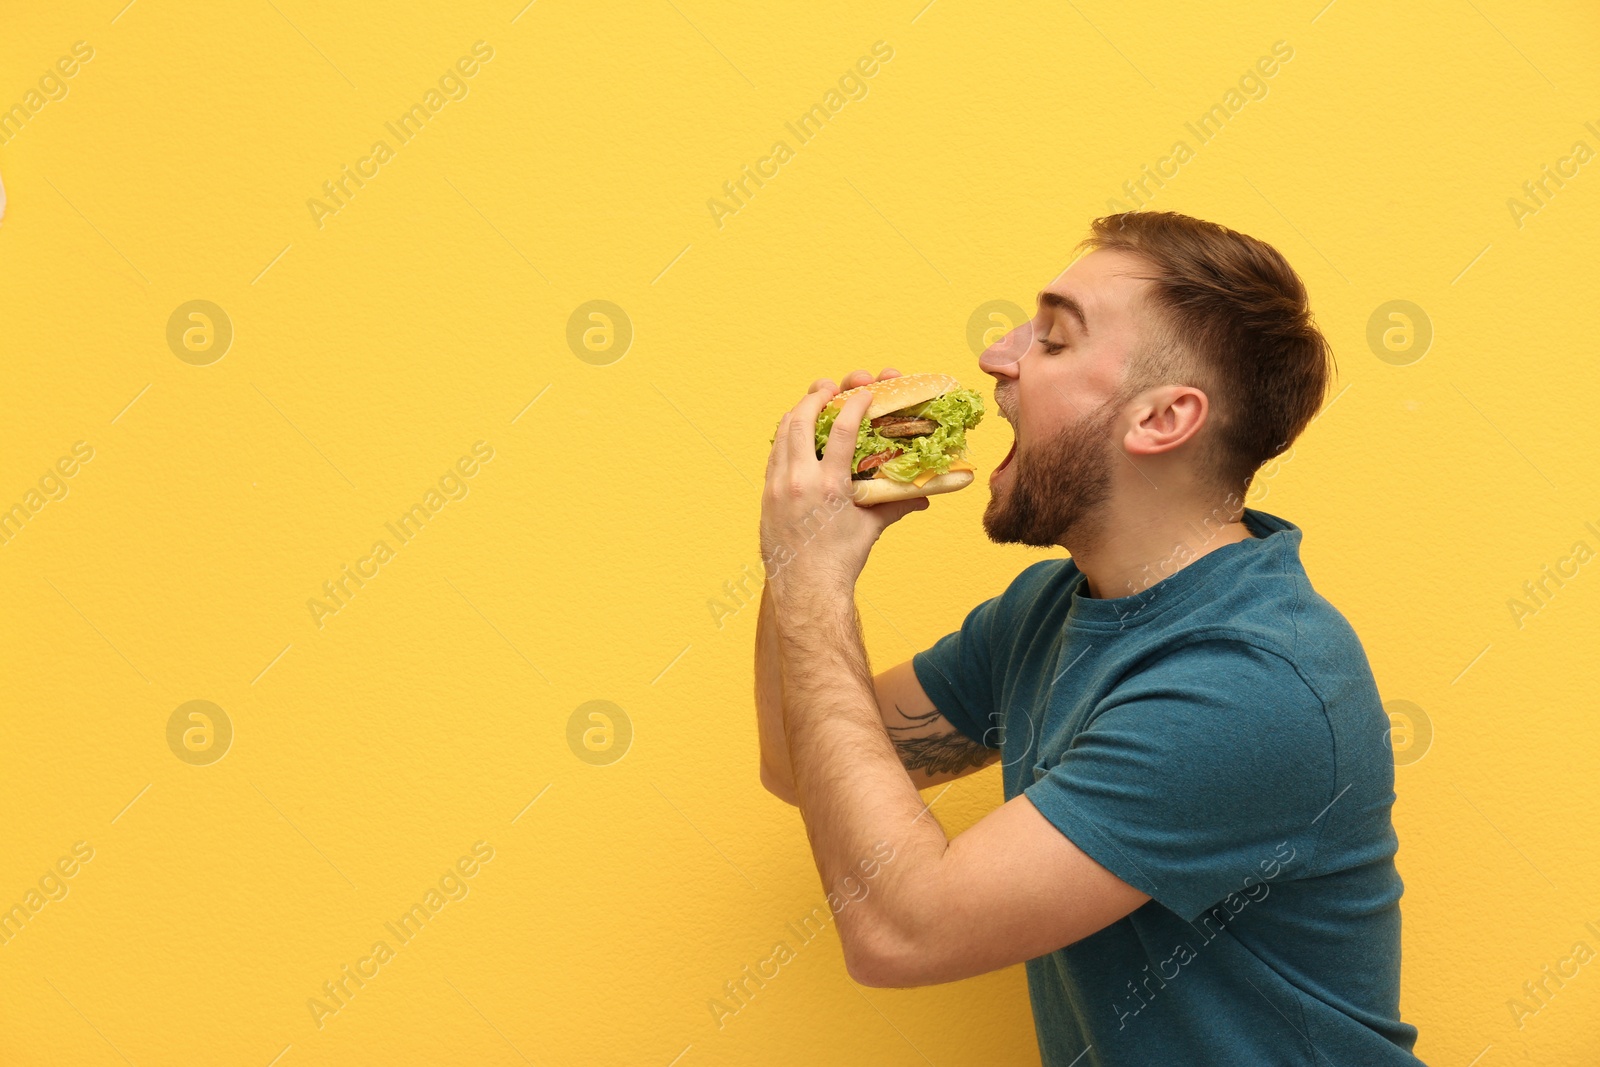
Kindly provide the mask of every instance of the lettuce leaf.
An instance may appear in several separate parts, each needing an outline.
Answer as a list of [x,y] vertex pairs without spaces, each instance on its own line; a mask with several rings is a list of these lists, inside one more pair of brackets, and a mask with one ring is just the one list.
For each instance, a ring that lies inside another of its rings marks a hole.
[[[961,455],[966,449],[966,431],[978,425],[984,414],[983,398],[974,390],[958,387],[938,397],[888,413],[934,419],[939,425],[933,433],[917,437],[892,439],[880,436],[865,419],[859,429],[851,469],[855,470],[865,457],[891,449],[900,449],[904,452],[881,466],[884,476],[908,483],[924,472],[947,473],[951,460]],[[824,408],[817,421],[816,444],[818,457],[824,453],[828,436],[839,412],[838,408]]]

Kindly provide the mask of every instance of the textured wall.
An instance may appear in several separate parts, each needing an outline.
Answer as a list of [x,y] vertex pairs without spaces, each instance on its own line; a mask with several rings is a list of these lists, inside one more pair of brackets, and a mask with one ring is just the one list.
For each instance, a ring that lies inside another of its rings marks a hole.
[[[1253,502],[1304,527],[1307,569],[1363,636],[1386,698],[1413,706],[1397,780],[1405,923],[1404,1011],[1430,1064],[1596,1063],[1600,917],[1594,644],[1600,591],[1593,257],[1600,228],[1600,17],[1579,2],[1300,3],[1179,10],[1163,4],[804,3],[753,8],[708,0],[367,5],[99,0],[11,7],[0,52],[0,171],[10,198],[0,236],[0,508],[4,648],[0,764],[0,907],[16,906],[0,947],[0,1059],[7,1063],[939,1064],[1037,1063],[1022,968],[923,991],[861,990],[847,979],[832,926],[806,941],[794,927],[824,901],[797,814],[759,789],[751,692],[758,482],[772,425],[811,379],[863,366],[951,372],[991,393],[969,347],[994,301],[1028,304],[1112,198],[1210,217],[1276,243],[1303,272],[1339,359],[1336,400],[1256,487]],[[1039,554],[986,542],[981,484],[899,525],[882,540],[860,588],[869,652],[880,670],[929,645]],[[999,803],[993,769],[929,798],[953,834]],[[782,942],[780,974],[730,1014],[712,1002]],[[999,461],[1010,437],[996,420],[972,434],[980,469]],[[825,125],[790,129],[815,104]],[[1221,128],[1190,129],[1216,104]]]

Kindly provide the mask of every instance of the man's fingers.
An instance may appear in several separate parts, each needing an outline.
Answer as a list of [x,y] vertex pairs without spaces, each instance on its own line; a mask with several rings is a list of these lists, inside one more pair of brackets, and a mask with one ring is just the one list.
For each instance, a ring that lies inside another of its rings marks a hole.
[[773,446],[769,456],[766,478],[769,482],[786,472],[788,465],[788,440],[787,435],[791,414],[786,412],[781,418],[775,432]]
[[816,459],[815,431],[818,413],[834,394],[830,381],[828,386],[809,392],[791,411],[787,417],[789,421],[786,431],[788,445],[786,462],[800,468],[808,461],[814,463]]
[[[893,368],[886,368],[875,378],[869,370],[859,369],[851,371],[842,378],[838,387],[838,391],[844,391],[868,384],[874,381],[900,376],[901,372]],[[818,379],[812,383],[807,392],[814,391],[819,387],[825,384],[832,384],[831,379]]]
[[910,513],[927,509],[930,505],[929,498],[921,497],[906,500],[892,501],[869,506],[865,509],[875,518],[880,520],[880,530],[892,524]]
[[848,475],[851,470],[860,425],[873,398],[870,393],[861,392],[846,400],[830,431],[823,459],[824,465],[830,465]]

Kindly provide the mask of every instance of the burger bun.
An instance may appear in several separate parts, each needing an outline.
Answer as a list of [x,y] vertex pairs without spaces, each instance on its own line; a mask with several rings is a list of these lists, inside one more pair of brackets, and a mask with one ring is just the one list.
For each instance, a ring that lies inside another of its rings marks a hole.
[[868,420],[942,395],[958,387],[959,381],[948,374],[920,373],[878,380],[835,394],[824,407],[842,409],[845,403],[857,393],[866,392],[873,396],[864,417]]
[[860,506],[870,506],[882,503],[930,496],[960,490],[974,481],[974,472],[967,470],[953,470],[929,479],[920,486],[910,482],[902,482],[886,477],[856,480],[852,482],[854,502]]

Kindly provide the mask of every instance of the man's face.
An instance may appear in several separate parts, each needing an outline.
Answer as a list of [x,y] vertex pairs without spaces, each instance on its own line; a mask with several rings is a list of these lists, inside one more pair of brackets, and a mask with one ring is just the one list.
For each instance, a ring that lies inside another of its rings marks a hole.
[[984,529],[994,542],[1042,546],[1061,544],[1096,528],[1098,514],[1111,493],[1116,464],[1130,461],[1120,454],[1121,387],[1128,357],[1140,340],[1134,307],[1150,283],[1131,276],[1144,268],[1139,259],[1121,251],[1097,250],[1078,260],[1039,294],[1036,315],[979,356],[980,367],[996,379],[996,405],[1015,433],[1013,452],[990,475],[991,498],[983,516]]

